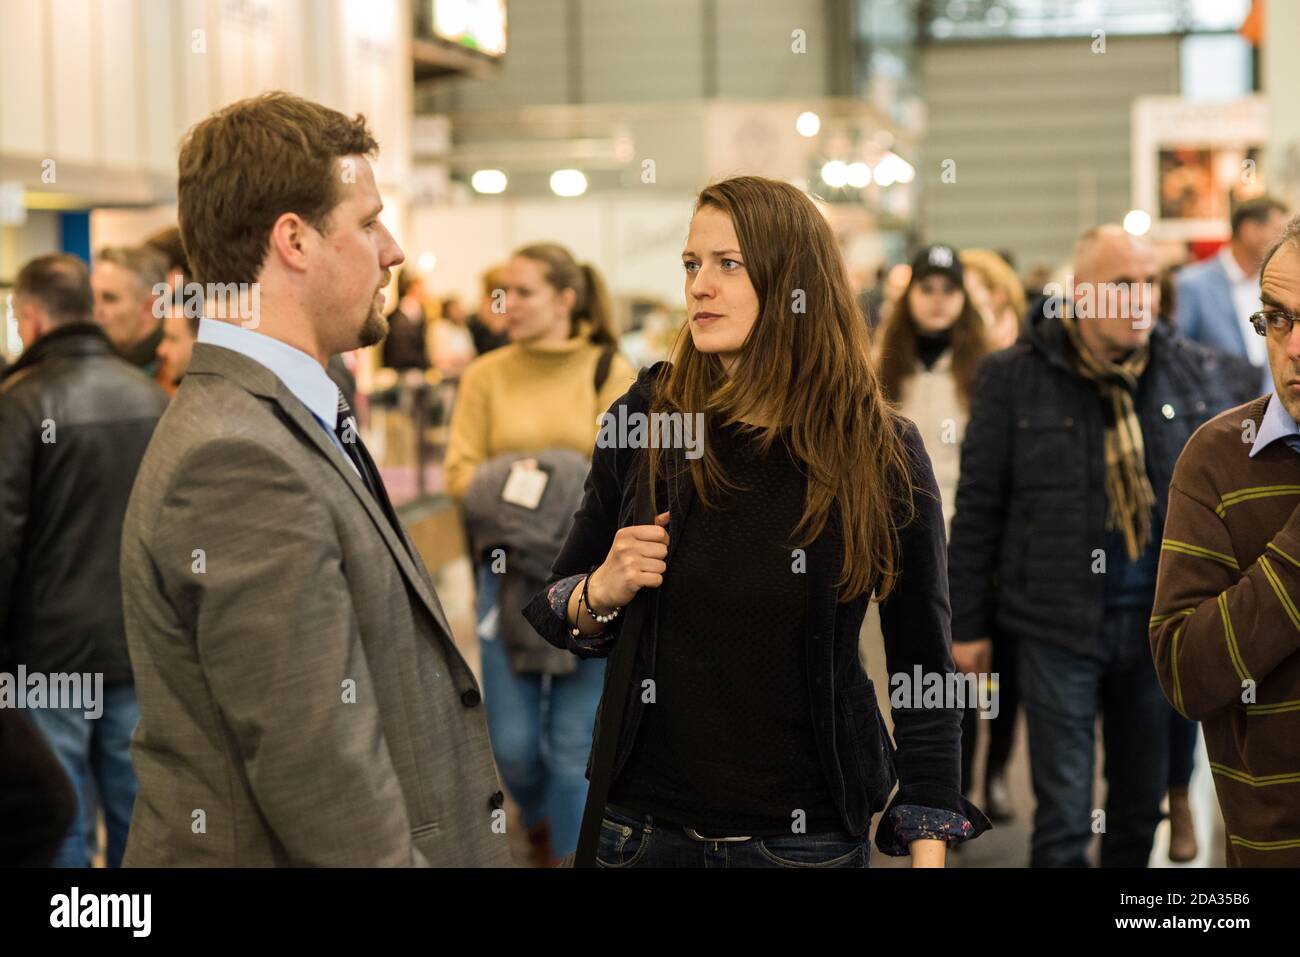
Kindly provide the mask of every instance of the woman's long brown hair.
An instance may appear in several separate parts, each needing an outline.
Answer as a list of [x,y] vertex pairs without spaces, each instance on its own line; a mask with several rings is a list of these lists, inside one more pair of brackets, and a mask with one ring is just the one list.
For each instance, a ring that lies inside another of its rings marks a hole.
[[[685,326],[673,350],[674,361],[658,381],[651,411],[705,413],[709,421],[728,425],[746,416],[763,418],[762,426],[746,426],[766,452],[788,425],[792,452],[806,470],[808,481],[804,512],[793,533],[799,548],[817,539],[835,507],[843,531],[844,557],[837,588],[842,602],[873,591],[879,601],[890,593],[900,572],[898,528],[913,520],[911,466],[897,417],[889,408],[870,360],[866,326],[852,294],[835,238],[823,215],[803,192],[786,183],[747,175],[711,185],[700,193],[694,210],[712,206],[731,217],[747,272],[760,302],[758,317],[728,376],[718,355],[698,352]],[[705,440],[702,457],[688,460],[696,493],[706,507],[716,502],[725,489],[733,488]],[[658,475],[660,454],[649,448],[651,475]]]
[[[897,403],[901,400],[903,385],[915,373],[917,356],[917,327],[910,309],[909,288],[894,305],[879,337],[879,374],[883,390],[890,402]],[[977,366],[989,350],[986,323],[963,288],[963,308],[951,329],[952,369],[959,399],[963,406],[969,408],[971,388]]]

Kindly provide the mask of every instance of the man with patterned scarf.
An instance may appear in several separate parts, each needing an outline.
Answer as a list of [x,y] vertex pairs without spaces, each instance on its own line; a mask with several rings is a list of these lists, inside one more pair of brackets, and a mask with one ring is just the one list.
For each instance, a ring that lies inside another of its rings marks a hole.
[[[1017,637],[1036,806],[1031,858],[1033,866],[1083,866],[1093,836],[1101,835],[1101,866],[1146,866],[1167,789],[1175,825],[1174,857],[1190,860],[1197,852],[1186,796],[1197,727],[1170,709],[1158,682],[1147,639],[1169,483],[1178,453],[1199,424],[1243,398],[1254,382],[1233,383],[1234,368],[1215,353],[1175,336],[1159,316],[1158,264],[1150,244],[1111,224],[1090,230],[1076,243],[1071,281],[1045,298],[1042,310],[1015,345],[986,359],[977,373],[962,457],[949,555],[955,661],[963,671],[985,672],[994,635]],[[1104,809],[1093,794],[1096,717],[1101,716],[1107,794]]]

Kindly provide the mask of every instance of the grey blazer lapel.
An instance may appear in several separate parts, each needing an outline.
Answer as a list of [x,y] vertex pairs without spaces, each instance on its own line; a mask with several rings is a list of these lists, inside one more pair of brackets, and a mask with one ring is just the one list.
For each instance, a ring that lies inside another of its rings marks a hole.
[[408,548],[405,532],[400,538],[381,508],[344,455],[325,434],[324,427],[278,377],[254,360],[230,350],[204,343],[196,343],[189,372],[217,374],[229,379],[256,395],[274,400],[290,419],[342,477],[366,511],[409,582],[429,610],[449,641],[453,639],[453,633],[435,592],[416,564],[413,547]]
[[415,563],[413,546],[409,544],[403,531],[401,539],[380,506],[344,455],[330,440],[319,422],[286,387],[281,384],[275,399],[304,434],[310,439],[344,479],[377,528],[408,579],[427,606],[442,629],[450,637],[452,632],[436,594],[428,584]]

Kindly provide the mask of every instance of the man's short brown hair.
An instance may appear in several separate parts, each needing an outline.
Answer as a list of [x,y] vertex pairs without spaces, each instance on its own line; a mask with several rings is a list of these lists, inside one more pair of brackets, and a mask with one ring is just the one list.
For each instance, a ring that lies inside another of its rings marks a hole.
[[1274,212],[1288,214],[1288,207],[1280,199],[1267,195],[1260,195],[1240,202],[1233,207],[1230,216],[1231,235],[1235,238],[1239,236],[1243,224],[1247,221],[1262,225],[1267,223]]
[[27,298],[37,302],[55,324],[91,321],[94,304],[88,269],[82,260],[70,254],[49,254],[34,258],[24,265],[16,276],[13,289],[13,299]]
[[178,174],[179,225],[194,280],[204,283],[254,283],[264,261],[273,224],[284,213],[294,212],[321,232],[328,231],[330,213],[340,200],[338,158],[352,155],[373,156],[379,148],[362,115],[351,119],[336,111],[286,92],[272,92],[233,103],[191,127],[181,146]]
[[151,236],[145,241],[145,245],[152,247],[162,253],[166,259],[169,271],[178,270],[186,277],[191,273],[184,249],[179,227],[173,226],[161,230]]
[[154,246],[145,244],[138,246],[115,246],[102,248],[96,256],[96,261],[111,263],[131,273],[138,283],[142,296],[152,294],[156,286],[166,282],[168,271],[166,255]]

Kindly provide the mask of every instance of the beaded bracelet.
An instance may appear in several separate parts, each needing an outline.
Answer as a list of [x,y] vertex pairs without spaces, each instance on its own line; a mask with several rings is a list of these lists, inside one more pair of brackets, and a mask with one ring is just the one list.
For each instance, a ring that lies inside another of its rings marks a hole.
[[[621,607],[615,607],[613,611],[606,615],[597,615],[591,607],[587,599],[587,583],[591,573],[583,578],[582,589],[579,595],[579,615],[584,607],[588,615],[597,622],[603,625],[607,624],[615,619],[621,611]],[[594,638],[604,634],[604,629],[595,635],[589,635],[583,636],[579,627],[576,625],[569,630],[574,637],[581,637]]]

